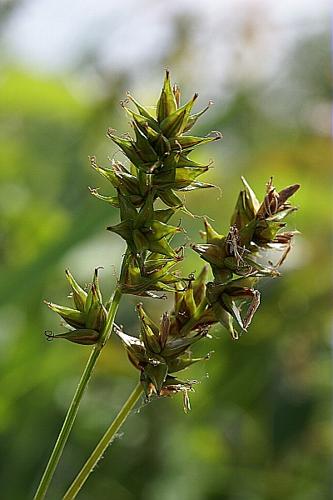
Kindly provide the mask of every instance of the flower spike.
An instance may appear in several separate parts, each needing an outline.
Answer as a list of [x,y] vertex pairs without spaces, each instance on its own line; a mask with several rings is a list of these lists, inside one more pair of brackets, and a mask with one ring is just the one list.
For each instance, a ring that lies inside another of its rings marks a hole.
[[102,297],[99,287],[98,268],[94,272],[93,280],[87,292],[80,287],[70,272],[66,269],[66,277],[72,290],[72,298],[76,309],[58,305],[47,301],[44,303],[53,311],[60,315],[70,329],[68,332],[57,334],[50,334],[46,332],[47,339],[60,338],[66,339],[72,342],[84,345],[91,345],[96,343],[99,339],[101,333],[105,325],[107,314],[107,310],[103,304]]

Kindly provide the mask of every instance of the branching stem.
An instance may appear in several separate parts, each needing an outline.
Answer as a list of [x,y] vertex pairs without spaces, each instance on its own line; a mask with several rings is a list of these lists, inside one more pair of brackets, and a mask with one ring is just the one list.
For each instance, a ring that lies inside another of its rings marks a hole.
[[[98,342],[93,348],[75,392],[74,396],[69,407],[62,427],[36,492],[33,500],[40,500],[44,499],[67,441],[75,420],[79,407],[81,401],[102,350],[110,336],[112,332],[114,321],[118,308],[122,294],[118,285],[113,295],[109,309],[105,326]],[[122,267],[121,280],[127,266],[128,254],[125,254]]]
[[127,418],[142,394],[143,390],[141,383],[139,383],[132,392],[107,430],[75,479],[70,487],[64,495],[63,500],[70,500],[75,499],[77,495],[93,470],[102,457],[107,448],[112,442],[115,436]]

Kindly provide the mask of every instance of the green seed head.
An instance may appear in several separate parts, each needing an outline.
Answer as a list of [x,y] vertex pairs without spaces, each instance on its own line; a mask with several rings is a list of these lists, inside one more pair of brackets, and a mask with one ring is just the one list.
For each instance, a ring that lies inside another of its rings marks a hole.
[[66,276],[72,291],[72,297],[74,304],[74,308],[59,305],[45,301],[46,305],[53,311],[60,315],[67,325],[71,329],[67,332],[59,334],[46,334],[49,339],[60,338],[84,345],[91,345],[97,342],[104,327],[106,322],[107,311],[104,305],[99,285],[98,268],[94,273],[93,280],[87,292],[80,287],[68,270],[66,270]]

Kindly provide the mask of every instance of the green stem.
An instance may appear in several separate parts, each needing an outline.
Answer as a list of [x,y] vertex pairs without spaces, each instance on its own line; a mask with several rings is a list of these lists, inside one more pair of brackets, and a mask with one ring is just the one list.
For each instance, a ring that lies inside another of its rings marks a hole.
[[80,403],[98,359],[103,348],[111,334],[114,321],[122,293],[118,286],[114,293],[107,317],[106,323],[98,342],[93,348],[86,365],[68,410],[62,427],[42,477],[33,500],[41,500],[45,497],[56,468],[61,456],[73,425],[79,408]]
[[117,433],[125,421],[139,399],[143,391],[141,383],[139,383],[135,388],[105,433],[73,482],[65,494],[62,500],[70,500],[75,499],[77,495],[93,470],[114,438],[116,433]]

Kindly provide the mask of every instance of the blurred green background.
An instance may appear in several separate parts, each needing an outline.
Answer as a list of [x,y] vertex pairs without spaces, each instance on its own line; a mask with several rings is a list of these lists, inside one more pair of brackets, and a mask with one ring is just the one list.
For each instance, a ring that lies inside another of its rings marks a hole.
[[[214,167],[205,178],[223,188],[186,195],[189,209],[200,215],[209,214],[220,231],[226,230],[243,174],[261,198],[267,179],[273,174],[277,189],[299,181],[303,187],[294,198],[299,211],[290,218],[289,229],[300,231],[280,278],[262,284],[262,304],[247,335],[235,344],[221,327],[213,330],[213,339],[196,352],[216,351],[210,360],[184,374],[199,381],[192,399],[192,413],[183,415],[181,397],[158,399],[134,412],[79,496],[80,499],[149,500],[316,500],[332,498],[332,318],[329,311],[331,292],[331,171],[332,148],[330,138],[331,74],[325,0],[311,2],[238,2],[199,1],[194,7],[189,1],[97,2],[33,1],[9,1],[0,3],[0,128],[0,249],[1,259],[0,302],[0,352],[1,366],[0,415],[1,498],[11,500],[31,498],[54,443],[90,348],[63,342],[45,342],[44,329],[61,330],[58,319],[41,303],[44,297],[61,303],[68,294],[63,271],[67,266],[84,283],[89,282],[94,266],[105,266],[101,274],[104,294],[112,292],[124,248],[122,241],[104,229],[117,220],[117,211],[90,197],[86,186],[101,187],[101,192],[110,193],[109,187],[89,168],[88,155],[95,154],[102,165],[121,155],[104,134],[109,125],[125,133],[129,124],[119,104],[129,89],[143,104],[155,103],[161,86],[164,66],[168,66],[186,98],[198,90],[202,106],[211,98],[216,102],[197,128],[198,135],[221,129],[224,141],[202,148],[197,159],[214,158]],[[130,366],[118,339],[113,338],[104,353],[88,390],[50,491],[49,499],[59,499],[138,379],[138,373]],[[129,332],[136,333],[135,297],[124,298],[117,321]],[[201,220],[182,216],[189,241],[198,241]],[[198,271],[203,262],[187,249],[185,272]],[[157,319],[169,302],[147,300],[147,307]]]

